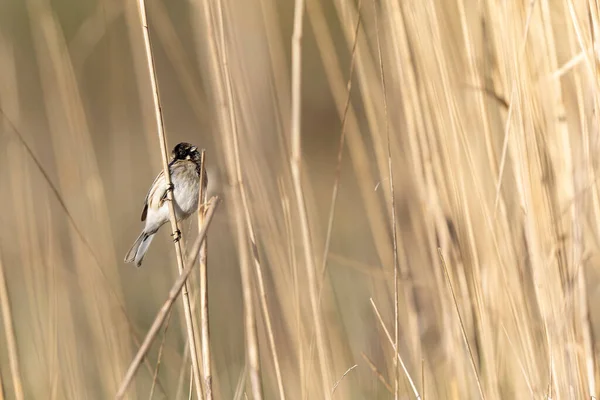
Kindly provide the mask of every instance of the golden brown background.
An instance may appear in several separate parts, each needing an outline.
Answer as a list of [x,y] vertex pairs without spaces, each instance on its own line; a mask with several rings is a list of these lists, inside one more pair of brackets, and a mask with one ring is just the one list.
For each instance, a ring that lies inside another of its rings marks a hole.
[[[268,345],[246,220],[238,218],[234,199],[245,185],[287,399],[322,399],[352,365],[332,396],[339,399],[393,399],[394,382],[393,349],[373,309],[371,297],[393,338],[394,317],[392,215],[386,133],[389,126],[398,235],[400,353],[422,399],[479,399],[478,383],[487,399],[582,399],[597,395],[598,270],[600,201],[597,184],[599,79],[596,54],[600,9],[597,1],[362,0],[340,181],[326,272],[321,274],[359,3],[345,0],[306,0],[302,54],[302,169],[318,280],[323,289],[319,315],[325,328],[327,368],[322,371],[317,355],[303,244],[290,169],[291,41],[294,6],[293,0],[223,0],[221,4],[240,147],[242,183],[231,175],[232,149],[230,133],[218,128],[214,68],[205,14],[209,11],[217,23],[219,2],[211,0],[147,0],[148,17],[169,147],[184,139],[207,150],[210,191],[223,199],[209,232],[208,249],[211,342],[215,399],[251,398],[245,352],[240,263],[250,260],[264,399],[279,398],[272,354]],[[161,164],[137,2],[117,0],[0,0],[0,266],[5,279],[0,337],[0,398],[35,399],[111,399],[176,276],[175,257],[167,226],[159,232],[140,270],[121,261],[139,231],[142,201]],[[190,371],[181,301],[177,301],[166,335],[154,398],[188,399]],[[148,398],[162,339],[162,331],[127,393],[130,398]],[[416,398],[403,371],[399,370],[400,399]],[[194,220],[183,225],[184,240],[191,241],[196,232]],[[386,92],[382,88],[377,41],[379,27]],[[448,266],[450,285],[438,254],[438,246]]]

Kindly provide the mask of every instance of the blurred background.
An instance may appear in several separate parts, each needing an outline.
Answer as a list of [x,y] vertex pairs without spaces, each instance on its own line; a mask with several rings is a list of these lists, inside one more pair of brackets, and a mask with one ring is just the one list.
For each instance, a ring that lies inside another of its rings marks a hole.
[[[148,21],[169,149],[182,140],[206,149],[210,194],[223,198],[208,235],[209,310],[215,399],[253,399],[245,335],[243,285],[250,289],[258,341],[261,391],[264,399],[394,399],[396,380],[400,399],[590,399],[598,394],[599,265],[600,201],[597,179],[599,81],[597,57],[600,5],[594,0],[423,0],[306,0],[301,47],[301,101],[302,179],[310,232],[310,259],[305,256],[302,223],[291,173],[291,50],[294,9],[293,0],[147,0]],[[111,399],[178,273],[168,225],[160,230],[140,269],[122,261],[142,227],[140,219],[145,194],[162,165],[137,1],[117,0],[1,0],[0,5],[0,263],[0,399]],[[182,306],[179,299],[127,392],[127,398],[186,399],[194,393],[190,388],[190,358]],[[398,266],[398,352],[405,368],[395,368],[395,258]],[[183,224],[184,244],[195,240],[196,217]],[[198,313],[198,271],[191,278],[190,300]],[[250,269],[249,281],[241,279],[243,268]],[[397,258],[394,254],[394,225],[397,232]]]

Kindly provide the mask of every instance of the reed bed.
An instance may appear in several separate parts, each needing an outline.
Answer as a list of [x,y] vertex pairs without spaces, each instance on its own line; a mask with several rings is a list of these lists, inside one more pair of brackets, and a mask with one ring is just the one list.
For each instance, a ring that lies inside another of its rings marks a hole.
[[[65,2],[29,0],[0,3],[0,194],[0,385],[0,399],[113,399],[129,370],[132,379],[122,398],[195,399],[201,374],[214,399],[586,399],[597,398],[600,265],[599,121],[598,36],[600,32],[600,7],[595,0],[447,1],[291,0],[146,1],[147,18],[167,144],[187,141],[207,150],[208,198],[219,196],[198,271],[188,271],[190,319],[172,286],[182,284],[168,226],[161,229],[139,270],[120,261],[139,231],[143,196],[163,165],[158,145],[152,88],[137,3],[108,0]],[[199,216],[180,224],[184,241],[198,250]],[[194,325],[197,374],[194,380],[188,335],[189,324]]]

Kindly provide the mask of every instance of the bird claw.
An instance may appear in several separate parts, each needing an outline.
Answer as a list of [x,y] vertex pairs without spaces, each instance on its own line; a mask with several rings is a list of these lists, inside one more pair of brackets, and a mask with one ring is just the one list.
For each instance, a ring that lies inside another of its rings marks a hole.
[[165,191],[161,199],[161,204],[165,201],[171,201],[171,200],[168,195],[168,193],[170,190],[173,194],[174,190],[174,184],[172,183],[168,183]]
[[172,237],[173,235],[173,242],[178,242],[181,238],[181,232],[182,231],[178,230],[171,234]]

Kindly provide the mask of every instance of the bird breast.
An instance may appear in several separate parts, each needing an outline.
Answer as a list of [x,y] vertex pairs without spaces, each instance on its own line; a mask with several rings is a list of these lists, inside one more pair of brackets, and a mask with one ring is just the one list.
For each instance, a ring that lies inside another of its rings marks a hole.
[[174,187],[174,194],[177,218],[179,219],[186,218],[192,213],[196,211],[198,206],[199,186],[199,175],[197,171],[195,163],[187,161],[176,163],[171,168],[171,176]]

